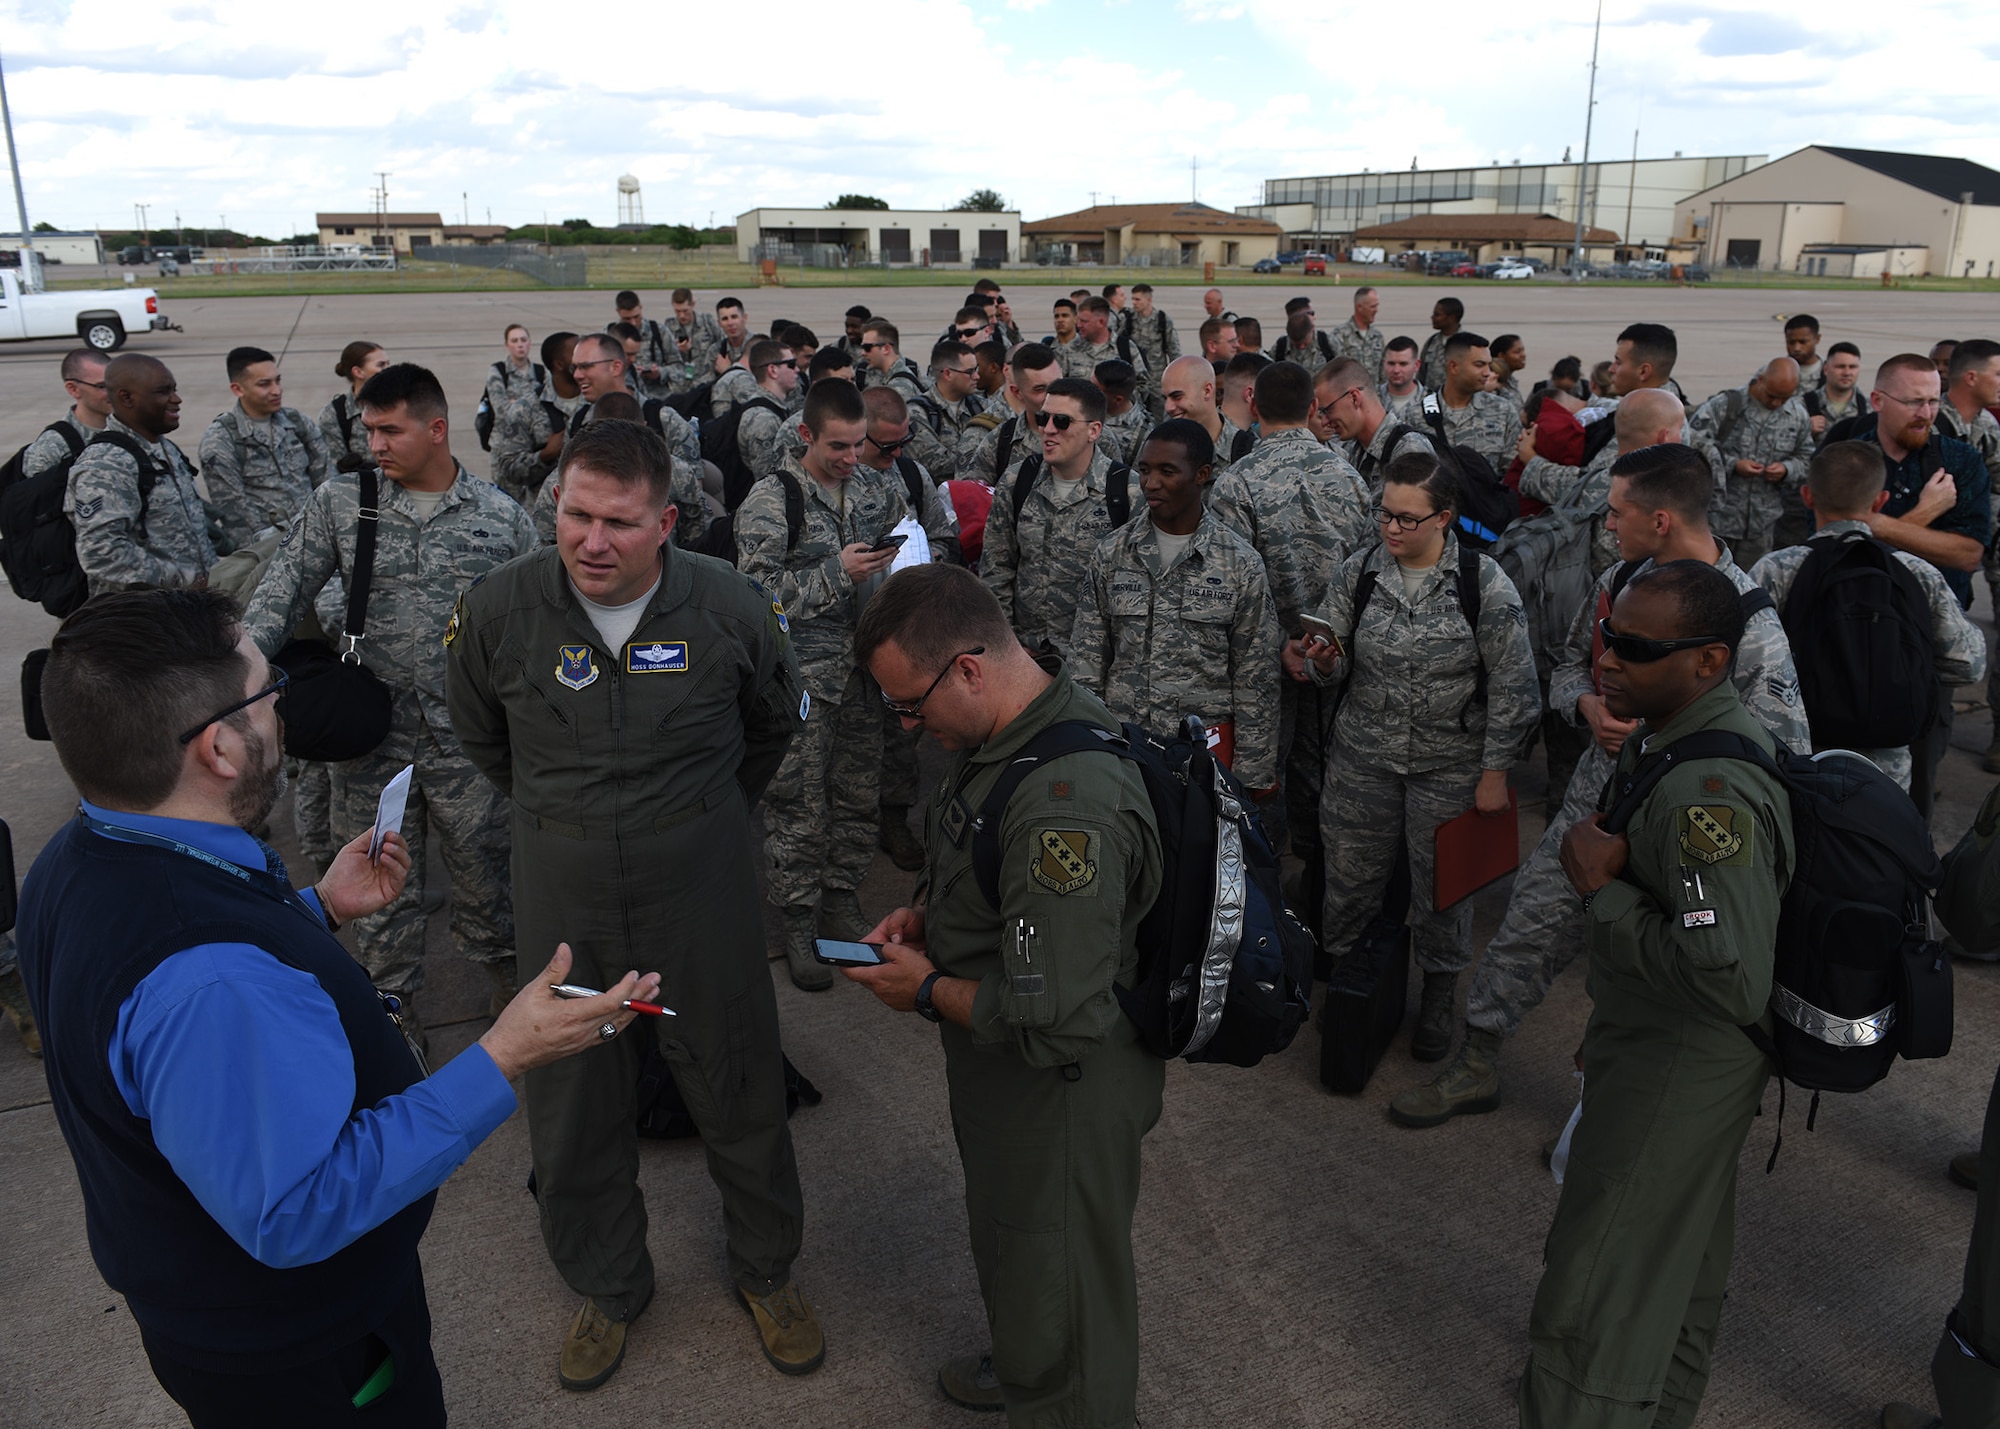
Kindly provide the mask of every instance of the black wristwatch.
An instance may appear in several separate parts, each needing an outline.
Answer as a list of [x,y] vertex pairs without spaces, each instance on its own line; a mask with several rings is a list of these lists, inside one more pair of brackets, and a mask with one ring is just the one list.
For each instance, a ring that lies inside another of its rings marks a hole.
[[941,1023],[942,1015],[932,1001],[932,987],[945,974],[935,970],[924,978],[916,993],[914,1001],[914,1009],[920,1016],[933,1023]]

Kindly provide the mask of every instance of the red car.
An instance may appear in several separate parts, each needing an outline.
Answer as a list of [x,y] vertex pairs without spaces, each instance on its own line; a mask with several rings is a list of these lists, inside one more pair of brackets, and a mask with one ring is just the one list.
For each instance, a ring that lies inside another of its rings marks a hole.
[[1449,276],[1461,278],[1477,277],[1475,264],[1469,261],[1460,263],[1452,267]]
[[1309,254],[1303,259],[1302,272],[1303,276],[1325,276],[1327,272],[1327,257],[1323,254]]

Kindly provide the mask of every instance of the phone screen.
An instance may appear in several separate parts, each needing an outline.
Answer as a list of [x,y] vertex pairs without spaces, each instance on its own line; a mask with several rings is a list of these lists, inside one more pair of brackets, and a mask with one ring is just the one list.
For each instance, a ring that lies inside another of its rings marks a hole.
[[898,549],[907,542],[908,538],[907,534],[895,534],[872,546],[871,550],[875,552]]
[[843,941],[820,938],[815,940],[815,956],[821,962],[837,966],[876,966],[885,962],[877,946],[863,942]]

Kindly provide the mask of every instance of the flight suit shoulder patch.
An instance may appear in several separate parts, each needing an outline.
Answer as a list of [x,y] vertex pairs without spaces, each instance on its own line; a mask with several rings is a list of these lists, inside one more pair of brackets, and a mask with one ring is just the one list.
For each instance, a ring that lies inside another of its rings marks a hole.
[[443,634],[443,644],[447,649],[451,646],[458,635],[462,626],[464,605],[464,595],[462,592],[455,601],[452,613]]
[[1749,866],[1753,860],[1754,817],[1746,810],[1723,802],[1683,805],[1675,810],[1675,819],[1681,853],[1701,866]]
[[1034,844],[1030,851],[1030,873],[1034,882],[1059,895],[1083,894],[1095,897],[1098,868],[1095,843],[1097,835],[1081,830],[1043,828],[1037,830]]

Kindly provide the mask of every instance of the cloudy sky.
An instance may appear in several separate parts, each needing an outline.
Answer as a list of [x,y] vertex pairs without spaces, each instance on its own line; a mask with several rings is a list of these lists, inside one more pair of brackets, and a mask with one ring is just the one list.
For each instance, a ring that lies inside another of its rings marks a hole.
[[[315,210],[367,208],[375,170],[389,170],[389,206],[513,224],[574,216],[613,222],[618,174],[639,176],[648,220],[705,224],[756,206],[816,206],[844,191],[872,192],[900,207],[946,206],[975,187],[994,187],[1030,219],[1103,201],[1200,198],[1223,208],[1258,200],[1263,178],[1356,170],[1555,160],[1582,145],[1591,14],[1550,20],[1540,6],[1439,2],[1303,6],[1292,0],[910,0],[888,3],[625,3],[585,8],[514,0],[400,0],[392,5],[304,7],[249,0],[0,0],[0,46],[31,218],[65,228],[130,227],[135,202],[150,203],[152,225],[219,223],[279,237],[310,226]],[[1887,26],[1880,5],[1837,0],[1811,5],[1610,0],[1605,11],[1594,156],[1648,155],[1782,153],[1812,142],[1962,155],[2000,167],[2000,53],[1988,0],[1904,0]]]

